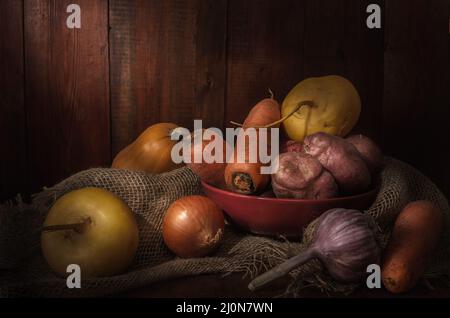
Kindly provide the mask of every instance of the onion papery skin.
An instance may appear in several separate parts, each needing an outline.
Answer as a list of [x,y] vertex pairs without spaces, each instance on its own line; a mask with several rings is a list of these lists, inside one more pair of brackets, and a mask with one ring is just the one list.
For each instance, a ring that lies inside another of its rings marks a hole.
[[223,238],[225,224],[223,213],[212,200],[203,196],[195,195],[181,198],[170,205],[164,217],[162,230],[164,242],[169,249],[178,256],[182,258],[193,258],[206,256],[215,250]]

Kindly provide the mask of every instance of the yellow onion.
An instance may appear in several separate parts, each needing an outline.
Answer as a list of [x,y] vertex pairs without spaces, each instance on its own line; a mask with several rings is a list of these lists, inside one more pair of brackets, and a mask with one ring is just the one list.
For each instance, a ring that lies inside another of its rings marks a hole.
[[376,240],[375,233],[368,216],[356,210],[351,210],[338,208],[327,211],[317,220],[317,224],[312,238],[312,242],[308,249],[298,255],[291,258],[286,261],[254,279],[249,285],[249,289],[255,290],[276,279],[285,275],[295,268],[315,258],[320,260],[330,275],[335,279],[342,282],[354,282],[360,280],[366,273],[367,266],[371,264],[378,264],[380,253],[380,249]]
[[223,236],[225,223],[223,213],[212,200],[206,197],[197,195],[183,197],[171,204],[164,217],[163,224],[163,236],[166,246],[179,257],[186,258],[202,257],[212,252],[219,244]]

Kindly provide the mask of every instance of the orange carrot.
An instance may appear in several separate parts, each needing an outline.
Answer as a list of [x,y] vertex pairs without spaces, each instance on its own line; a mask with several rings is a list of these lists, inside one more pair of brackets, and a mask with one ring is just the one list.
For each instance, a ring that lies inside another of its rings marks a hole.
[[[257,162],[250,162],[250,149],[248,141],[247,139],[245,142],[245,158],[244,162],[238,162],[236,150],[233,154],[234,161],[228,164],[225,170],[225,181],[228,188],[231,191],[243,194],[254,194],[263,191],[267,186],[270,181],[270,175],[263,175],[260,170],[262,165],[258,158]],[[250,128],[255,128],[257,129],[280,119],[280,108],[278,102],[271,98],[262,100],[251,109],[242,126],[243,128],[242,134],[245,134],[245,131]],[[270,132],[267,133],[268,137],[267,146],[270,150]]]
[[261,174],[260,169],[262,165],[261,163],[231,163],[226,166],[225,172],[225,181],[228,189],[234,192],[244,194],[253,194],[262,192],[267,186],[270,181],[270,175],[266,174]]
[[[264,126],[271,123],[278,121],[280,118],[280,107],[277,101],[271,98],[266,98],[256,104],[250,111],[245,120],[243,124],[243,128],[258,127]],[[279,124],[275,126],[279,128]]]
[[429,201],[416,201],[407,205],[398,216],[394,226],[390,241],[387,247],[383,258],[382,271],[382,281],[387,290],[393,293],[401,293],[406,292],[413,288],[423,276],[429,264],[430,260],[437,245],[443,229],[443,216],[441,211]]

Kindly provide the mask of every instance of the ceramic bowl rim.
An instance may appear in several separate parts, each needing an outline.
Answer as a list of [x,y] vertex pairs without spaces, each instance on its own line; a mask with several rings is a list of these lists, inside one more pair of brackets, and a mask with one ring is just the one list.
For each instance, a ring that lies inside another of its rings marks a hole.
[[222,195],[247,200],[252,200],[265,202],[296,203],[294,202],[307,204],[316,203],[339,202],[351,200],[354,200],[374,194],[379,191],[379,186],[372,186],[371,190],[355,195],[339,197],[323,199],[306,199],[284,198],[263,197],[257,196],[253,196],[235,193],[230,191],[224,190],[211,185],[204,181],[201,181],[202,186],[209,190],[217,193]]

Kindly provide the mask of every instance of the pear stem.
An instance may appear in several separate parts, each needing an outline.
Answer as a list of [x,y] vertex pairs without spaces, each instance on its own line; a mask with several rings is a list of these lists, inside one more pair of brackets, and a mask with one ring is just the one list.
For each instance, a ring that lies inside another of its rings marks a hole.
[[79,223],[66,224],[54,225],[45,226],[42,228],[42,232],[51,232],[67,230],[72,230],[79,233],[83,232],[85,230],[87,225],[91,223],[91,220],[92,219],[88,218],[84,221]]
[[[291,112],[284,116],[280,119],[267,125],[252,127],[253,128],[270,128],[279,124],[283,122],[290,117],[295,113],[301,109],[301,108],[306,107],[310,108],[314,106],[314,102],[309,100],[305,100],[298,103],[298,104]],[[244,125],[233,121],[230,121],[231,124],[241,127]]]
[[295,113],[301,109],[303,107],[309,107],[309,108],[313,106],[313,102],[311,101],[303,101],[299,103],[298,104],[290,113],[289,113],[280,119],[270,124],[259,127],[253,127],[256,128],[269,128],[274,126],[283,122],[290,117]]

